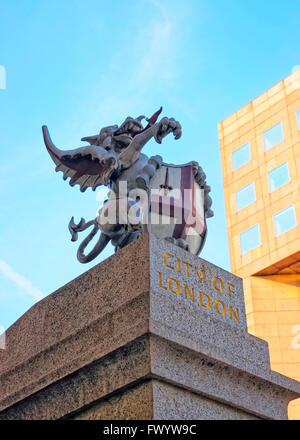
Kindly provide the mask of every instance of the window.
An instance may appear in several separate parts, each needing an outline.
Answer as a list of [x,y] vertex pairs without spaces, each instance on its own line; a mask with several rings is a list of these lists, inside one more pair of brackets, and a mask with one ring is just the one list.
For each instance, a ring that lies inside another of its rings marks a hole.
[[294,206],[291,206],[279,212],[273,216],[275,235],[278,236],[291,229],[295,227],[297,223],[296,224],[296,220]]
[[251,155],[250,146],[249,142],[236,150],[232,152],[232,157],[233,171],[239,168],[250,161],[251,159]]
[[297,122],[299,131],[300,129],[300,108],[296,113]]
[[240,234],[240,243],[241,253],[242,255],[256,248],[261,245],[260,234],[259,226],[257,223],[256,225],[245,231]]
[[255,202],[256,198],[254,184],[253,182],[236,192],[236,207],[238,211],[244,208],[254,202]]
[[286,162],[272,170],[268,173],[269,188],[270,192],[271,192],[275,190],[285,184],[290,180],[288,168],[288,163]]
[[283,131],[282,124],[280,121],[279,123],[275,125],[271,128],[263,133],[264,147],[265,151],[273,147],[280,142],[283,141],[284,137]]

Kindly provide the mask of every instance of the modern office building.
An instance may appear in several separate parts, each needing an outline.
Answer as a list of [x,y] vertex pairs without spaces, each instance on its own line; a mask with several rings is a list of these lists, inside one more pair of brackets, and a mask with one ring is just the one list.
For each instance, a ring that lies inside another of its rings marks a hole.
[[[299,69],[221,122],[219,128],[229,246],[232,272],[243,278],[248,326],[249,332],[269,342],[271,366],[273,370],[300,381],[300,69]],[[291,419],[300,419],[300,399],[289,405],[289,415]]]

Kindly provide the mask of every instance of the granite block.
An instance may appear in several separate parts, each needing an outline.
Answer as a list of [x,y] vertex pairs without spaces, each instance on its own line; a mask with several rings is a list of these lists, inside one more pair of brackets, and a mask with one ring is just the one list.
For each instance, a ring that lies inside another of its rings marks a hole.
[[218,361],[212,357],[205,356],[201,353],[173,343],[168,340],[152,335],[151,340],[151,370],[153,377],[178,386],[183,389],[200,394],[215,401],[222,402],[235,408],[239,408],[248,413],[266,419],[275,419],[282,420],[287,419],[287,406],[289,401],[299,396],[300,384],[294,381],[290,382],[290,387],[286,388],[269,377],[269,380],[263,379],[225,363]]
[[178,420],[259,420],[260,418],[233,407],[220,403],[183,389],[157,380],[152,379],[128,389],[119,392],[109,397],[102,399],[96,404],[69,418],[73,420]]
[[[180,418],[245,418],[286,419],[288,402],[300,396],[300,383],[270,370],[270,366],[267,343],[247,333],[242,285],[239,278],[165,241],[147,234],[36,304],[6,331],[6,350],[0,350],[0,419],[55,419],[77,417],[107,417],[110,404],[113,417],[130,417],[139,414],[141,418],[173,418],[177,400]],[[126,402],[130,402],[134,407],[125,409]],[[170,411],[162,410],[169,401]],[[138,389],[142,395],[138,401]],[[184,406],[190,409],[185,414]],[[136,398],[140,405],[134,405]]]

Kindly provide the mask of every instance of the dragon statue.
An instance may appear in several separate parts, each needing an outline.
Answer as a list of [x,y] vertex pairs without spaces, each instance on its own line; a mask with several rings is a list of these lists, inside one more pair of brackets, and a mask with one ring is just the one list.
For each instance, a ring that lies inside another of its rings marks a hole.
[[[195,254],[200,252],[204,244],[207,232],[206,218],[213,216],[211,209],[212,200],[209,196],[210,188],[206,183],[206,176],[196,161],[183,165],[164,164],[161,156],[148,157],[140,151],[152,137],[159,145],[165,136],[173,132],[175,139],[180,139],[182,131],[181,126],[174,118],[163,117],[158,123],[157,121],[163,109],[161,108],[149,118],[142,116],[136,118],[128,117],[120,126],[114,125],[102,128],[98,135],[81,138],[90,145],[66,151],[59,149],[53,144],[47,126],[42,127],[45,145],[56,166],[56,171],[62,171],[64,180],[70,178],[69,182],[71,186],[78,184],[82,193],[89,187],[94,190],[101,185],[107,186],[110,190],[108,197],[95,219],[87,222],[82,218],[77,225],[72,216],[69,225],[72,241],[76,241],[80,232],[92,226],[92,230],[79,246],[77,256],[80,263],[87,263],[95,259],[110,241],[117,251],[135,240],[143,233],[152,232],[157,236],[171,241],[175,244]],[[85,256],[85,248],[99,231],[100,235],[93,249]],[[138,220],[130,220],[128,213],[133,207],[139,215]],[[113,221],[106,221],[110,211],[116,213]],[[150,213],[156,213],[157,221],[149,221]],[[147,194],[141,204],[141,193]],[[144,127],[142,123],[144,118],[148,124]]]

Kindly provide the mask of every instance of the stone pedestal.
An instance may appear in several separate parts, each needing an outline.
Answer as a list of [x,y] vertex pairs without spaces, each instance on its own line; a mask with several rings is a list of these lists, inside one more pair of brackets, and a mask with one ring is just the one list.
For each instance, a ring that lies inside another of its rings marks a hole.
[[270,368],[267,343],[247,333],[242,284],[239,278],[165,241],[147,234],[36,304],[6,331],[6,350],[0,350],[0,419],[169,419],[287,419],[287,406],[290,401],[300,396],[300,383],[274,372]]

